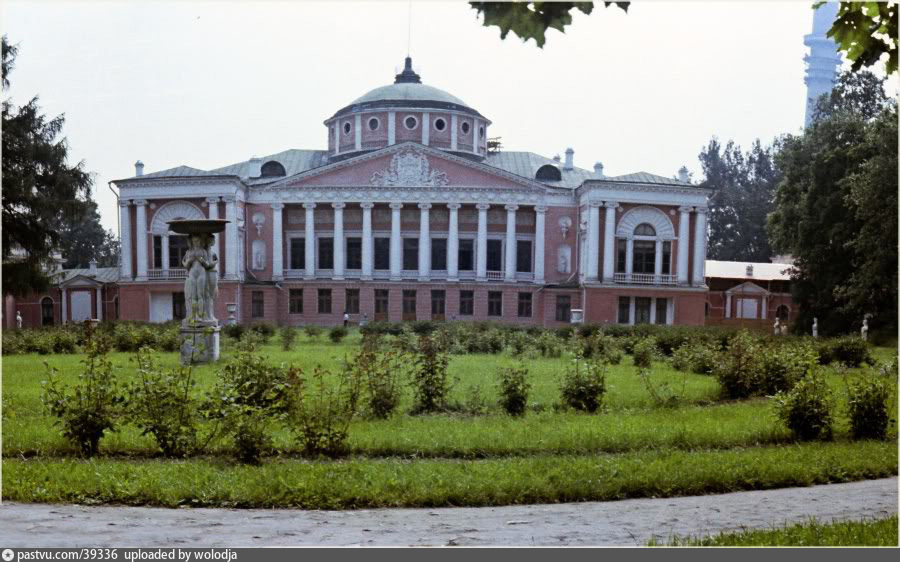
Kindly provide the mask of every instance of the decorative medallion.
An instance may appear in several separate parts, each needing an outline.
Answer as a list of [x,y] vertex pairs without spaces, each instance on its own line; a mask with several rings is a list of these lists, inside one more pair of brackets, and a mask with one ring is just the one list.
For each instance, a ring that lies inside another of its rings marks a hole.
[[413,148],[394,155],[388,168],[373,174],[370,180],[371,185],[383,187],[416,187],[420,186],[427,187],[435,187],[444,186],[449,183],[446,173],[431,169],[427,157]]

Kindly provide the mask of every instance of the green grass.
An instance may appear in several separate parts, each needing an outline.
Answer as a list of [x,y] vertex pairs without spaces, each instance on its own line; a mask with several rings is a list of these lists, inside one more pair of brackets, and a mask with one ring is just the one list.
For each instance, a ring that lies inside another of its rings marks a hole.
[[761,530],[752,530],[722,533],[714,536],[698,537],[672,537],[664,543],[654,540],[648,542],[649,546],[837,546],[898,546],[898,517],[894,515],[883,519],[821,523],[813,519],[805,523],[786,525],[781,529]]
[[[77,381],[82,355],[10,356],[3,357],[3,498],[18,501],[230,506],[288,506],[318,508],[455,505],[493,505],[699,494],[876,478],[897,474],[896,428],[891,428],[890,442],[852,442],[840,410],[833,443],[795,444],[786,429],[776,424],[769,399],[723,402],[718,399],[718,385],[712,377],[675,372],[665,361],[653,364],[652,381],[685,391],[675,407],[655,405],[628,358],[609,369],[603,412],[594,416],[556,410],[559,380],[571,357],[526,359],[533,388],[527,416],[518,419],[505,416],[497,405],[496,371],[521,362],[507,354],[452,356],[449,369],[455,379],[451,402],[465,403],[475,387],[490,408],[487,415],[444,414],[412,417],[407,415],[413,400],[410,384],[405,382],[400,414],[386,421],[357,419],[350,425],[350,457],[340,461],[303,461],[289,431],[283,428],[274,435],[274,449],[259,467],[235,465],[229,459],[229,442],[214,442],[204,457],[178,461],[158,459],[154,440],[127,425],[101,439],[101,456],[91,461],[76,460],[76,450],[62,438],[40,402],[44,360],[59,369],[61,379],[69,385]],[[299,336],[295,352],[281,352],[275,338],[260,351],[273,363],[292,363],[307,370],[318,364],[336,371],[360,341],[355,331],[341,344]],[[118,377],[125,382],[136,376],[131,354],[113,352],[109,355]],[[211,389],[221,364],[195,368],[199,388]],[[844,376],[830,372],[826,378],[837,393],[839,408],[846,408]],[[178,353],[159,353],[161,366],[176,366]],[[879,359],[886,359],[897,350],[875,349]],[[230,355],[227,345],[222,358],[227,361]],[[846,376],[858,376],[859,368]]]

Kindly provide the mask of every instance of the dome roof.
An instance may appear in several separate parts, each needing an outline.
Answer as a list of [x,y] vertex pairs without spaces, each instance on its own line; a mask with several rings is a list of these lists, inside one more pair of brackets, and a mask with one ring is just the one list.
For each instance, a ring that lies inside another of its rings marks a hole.
[[353,101],[350,105],[380,101],[433,101],[454,104],[465,107],[470,107],[464,101],[440,89],[419,83],[396,83],[374,89]]

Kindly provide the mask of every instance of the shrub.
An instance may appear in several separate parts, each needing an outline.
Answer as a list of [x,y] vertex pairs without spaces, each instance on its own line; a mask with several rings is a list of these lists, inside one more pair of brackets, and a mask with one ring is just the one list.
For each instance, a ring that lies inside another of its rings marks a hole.
[[528,370],[523,364],[517,367],[504,368],[500,370],[499,375],[500,398],[499,403],[507,413],[513,416],[519,416],[525,413],[529,392],[532,386],[527,382]]
[[86,357],[81,361],[84,369],[79,375],[79,383],[74,386],[71,393],[62,387],[57,377],[59,370],[44,363],[48,371],[48,379],[43,384],[42,402],[62,426],[62,434],[77,446],[84,456],[90,457],[98,453],[99,441],[107,431],[115,431],[120,419],[123,398],[112,371],[112,366],[107,356],[109,349],[109,340],[88,335],[85,344]]
[[76,334],[70,331],[63,329],[55,329],[50,332],[52,340],[52,352],[61,354],[66,353],[73,353],[77,352],[78,344],[78,339]]
[[803,378],[808,370],[814,366],[817,360],[816,352],[810,343],[803,342],[798,344],[786,344],[767,348],[759,357],[760,381],[760,387],[756,392],[767,395],[772,395],[776,393],[790,390],[799,380]]
[[883,377],[865,376],[849,386],[848,402],[852,436],[856,439],[885,439],[889,422],[889,407],[888,403],[891,392],[891,387]]
[[180,332],[177,324],[170,324],[163,329],[159,334],[157,340],[158,349],[169,352],[179,351],[181,346]]
[[412,413],[428,413],[438,411],[444,407],[451,387],[447,370],[448,358],[446,354],[439,346],[435,338],[427,335],[418,337],[418,345],[415,351],[412,375],[415,386],[416,402]]
[[577,354],[570,366],[564,374],[560,389],[563,405],[581,411],[593,413],[600,407],[606,388],[605,382],[606,366],[597,361],[587,360]]
[[225,335],[236,340],[241,340],[245,332],[245,327],[241,324],[236,323],[234,324],[226,324],[222,330]]
[[290,351],[293,347],[296,340],[297,334],[296,329],[290,326],[286,326],[280,330],[280,340],[283,351]]
[[142,431],[142,435],[152,435],[163,454],[171,457],[188,455],[198,448],[198,434],[199,410],[194,391],[195,383],[191,367],[180,367],[164,371],[159,368],[154,359],[154,350],[145,347],[138,351],[136,359],[138,367],[138,380],[126,386],[128,419]]
[[647,368],[651,367],[653,358],[656,353],[656,342],[655,338],[649,337],[648,338],[644,338],[634,344],[633,351],[633,361],[635,366],[639,368]]
[[412,332],[418,335],[428,335],[433,333],[437,329],[437,325],[435,322],[427,320],[421,321],[415,321],[410,324],[410,328]]
[[345,372],[348,380],[357,380],[365,387],[367,408],[371,416],[378,419],[386,419],[395,411],[400,401],[400,376],[403,371],[403,359],[397,350],[389,350],[383,351],[379,350],[380,336],[370,334],[363,337],[363,341],[359,351],[349,360],[345,362]]
[[311,340],[317,340],[319,335],[322,333],[322,328],[318,326],[314,325],[306,325],[303,329],[307,337]]
[[852,367],[857,367],[864,363],[874,365],[874,361],[869,352],[868,342],[860,337],[856,336],[845,336],[839,338],[828,340],[822,340],[818,348],[820,364],[826,365],[834,361],[838,361]]
[[601,332],[597,332],[591,339],[592,356],[596,358],[604,361],[612,365],[617,365],[621,362],[623,355],[621,348],[615,338]]
[[832,417],[833,401],[832,394],[824,378],[810,370],[808,374],[795,385],[790,391],[777,394],[774,398],[775,409],[777,417],[791,430],[798,439],[805,440],[812,440],[821,437],[830,440],[832,433]]
[[263,322],[258,322],[251,325],[249,329],[259,335],[264,343],[267,342],[270,337],[274,335],[275,331],[275,327],[271,324]]
[[330,377],[327,371],[317,365],[312,374],[314,385],[294,400],[289,417],[291,427],[305,455],[310,457],[325,456],[333,458],[347,453],[346,441],[349,433],[349,425],[354,413],[354,409],[347,399],[348,394],[341,385],[329,385],[325,380]]
[[745,398],[758,393],[760,388],[761,371],[759,357],[761,353],[761,349],[756,339],[746,331],[741,331],[730,342],[725,352],[721,355],[720,360],[714,367],[712,373],[718,380],[726,397],[733,399]]
[[534,344],[542,357],[557,358],[561,356],[563,348],[562,341],[552,332],[548,331],[544,331],[535,339]]
[[329,338],[332,342],[336,344],[340,342],[347,334],[348,330],[342,326],[335,326],[329,330]]
[[673,407],[679,404],[683,400],[686,383],[686,377],[682,376],[682,382],[680,390],[676,389],[671,385],[664,381],[658,383],[654,383],[651,377],[650,368],[639,368],[638,375],[651,398],[658,407]]
[[532,338],[524,332],[511,332],[507,339],[511,354],[515,357],[521,357],[527,355],[534,348]]

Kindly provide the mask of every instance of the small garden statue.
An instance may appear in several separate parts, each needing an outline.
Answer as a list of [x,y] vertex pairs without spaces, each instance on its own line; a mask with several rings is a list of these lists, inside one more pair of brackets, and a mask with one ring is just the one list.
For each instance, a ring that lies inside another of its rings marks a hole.
[[815,316],[814,319],[812,326],[812,337],[817,338],[818,336],[818,332],[817,319]]
[[782,330],[781,321],[777,316],[774,324],[773,327],[773,334],[777,336],[782,334]]
[[188,324],[195,322],[216,322],[213,310],[214,299],[217,295],[217,273],[216,268],[218,257],[208,249],[212,234],[191,234],[190,240],[191,248],[184,254],[183,265],[187,272],[185,284],[185,296],[190,305],[190,315],[184,320]]
[[868,322],[869,314],[866,314],[864,317],[860,333],[863,340],[867,340],[868,330],[869,332]]
[[16,323],[17,329],[22,329],[23,325],[23,319],[20,311],[17,311],[16,316]]

